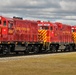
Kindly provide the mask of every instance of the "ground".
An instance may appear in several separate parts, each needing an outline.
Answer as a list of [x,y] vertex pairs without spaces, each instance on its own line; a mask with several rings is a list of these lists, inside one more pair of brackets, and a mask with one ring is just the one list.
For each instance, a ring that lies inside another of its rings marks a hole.
[[14,58],[16,57],[6,58],[0,58],[0,75],[76,75],[76,52],[71,52],[69,53],[62,53],[54,54],[42,55],[38,56],[40,55],[30,56],[23,56],[21,57],[22,56],[18,57]]

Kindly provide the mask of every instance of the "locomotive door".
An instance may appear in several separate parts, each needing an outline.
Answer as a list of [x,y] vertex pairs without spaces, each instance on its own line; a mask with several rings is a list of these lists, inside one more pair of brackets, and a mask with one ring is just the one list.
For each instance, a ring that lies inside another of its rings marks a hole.
[[8,22],[8,30],[9,34],[13,34],[14,26],[13,27],[13,22]]
[[13,40],[14,36],[13,38],[14,29],[14,26],[13,21],[8,21],[8,31],[9,41]]

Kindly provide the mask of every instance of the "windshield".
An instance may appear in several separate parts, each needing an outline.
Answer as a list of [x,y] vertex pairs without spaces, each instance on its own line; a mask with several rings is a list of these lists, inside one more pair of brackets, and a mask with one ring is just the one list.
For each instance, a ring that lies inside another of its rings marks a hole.
[[42,30],[48,30],[50,28],[47,26],[41,26],[40,29],[40,30],[44,29]]

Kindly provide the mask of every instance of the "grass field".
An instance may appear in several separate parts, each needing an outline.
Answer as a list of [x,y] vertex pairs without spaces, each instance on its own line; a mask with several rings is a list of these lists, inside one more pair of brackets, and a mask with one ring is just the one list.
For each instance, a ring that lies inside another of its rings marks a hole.
[[27,57],[29,58],[25,57],[18,59],[20,58],[16,59],[18,58],[14,59],[12,59],[12,58],[8,60],[2,59],[0,59],[0,75],[76,75],[76,52],[71,52],[73,53],[64,53],[60,54],[62,53],[57,54],[45,55],[47,56],[43,55],[45,56],[40,56],[36,57],[38,56],[34,57],[36,56],[32,57]]

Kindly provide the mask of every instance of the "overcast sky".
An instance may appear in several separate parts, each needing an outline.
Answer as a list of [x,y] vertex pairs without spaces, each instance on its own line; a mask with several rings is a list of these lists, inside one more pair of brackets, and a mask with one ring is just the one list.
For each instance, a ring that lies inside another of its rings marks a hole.
[[55,22],[53,21],[58,21],[69,24],[76,25],[76,0],[0,0],[0,15],[11,17],[15,16],[19,16],[24,18],[27,19],[42,20],[50,21]]

